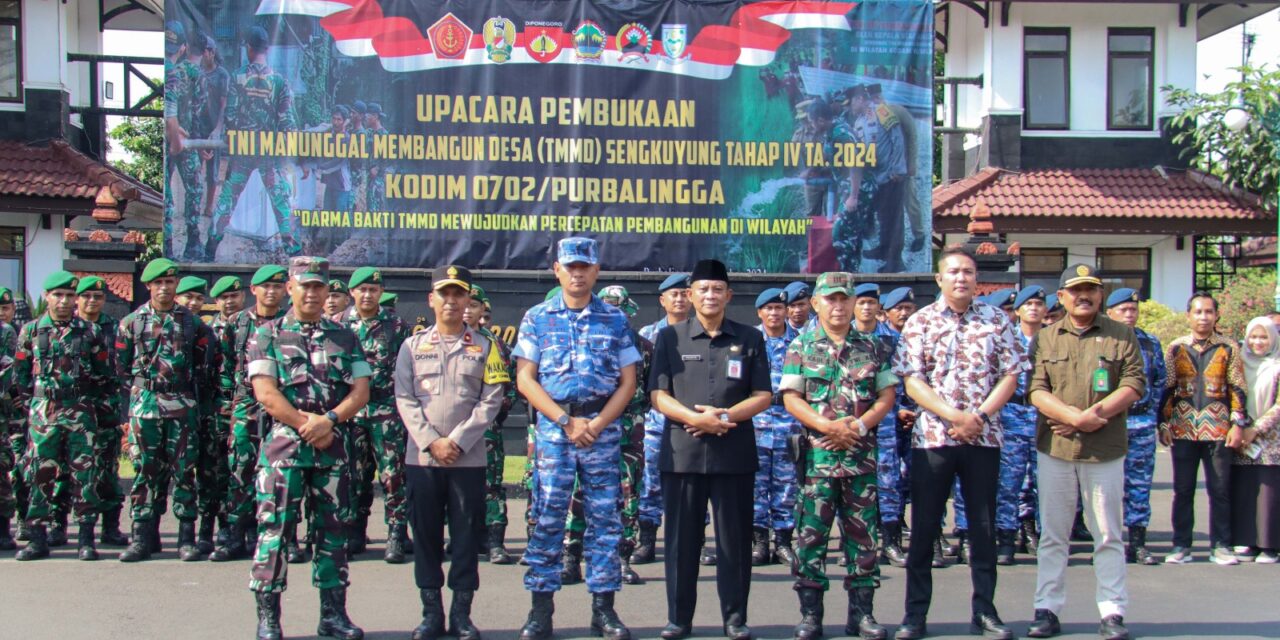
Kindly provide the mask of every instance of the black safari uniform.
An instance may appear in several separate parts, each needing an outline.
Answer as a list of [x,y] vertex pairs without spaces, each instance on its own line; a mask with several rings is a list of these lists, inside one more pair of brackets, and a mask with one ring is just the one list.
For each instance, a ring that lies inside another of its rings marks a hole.
[[[691,629],[696,602],[696,589],[708,498],[712,507],[717,546],[717,587],[725,625],[746,625],[751,572],[750,555],[753,508],[754,475],[758,468],[754,430],[749,417],[722,436],[691,436],[683,425],[668,418],[659,454],[664,510],[665,565],[669,622]],[[663,390],[689,409],[699,404],[729,409],[759,391],[773,393],[764,339],[758,329],[724,318],[719,334],[712,339],[695,315],[686,321],[665,327],[657,335],[648,391]],[[721,275],[699,279],[728,280],[720,265]]]

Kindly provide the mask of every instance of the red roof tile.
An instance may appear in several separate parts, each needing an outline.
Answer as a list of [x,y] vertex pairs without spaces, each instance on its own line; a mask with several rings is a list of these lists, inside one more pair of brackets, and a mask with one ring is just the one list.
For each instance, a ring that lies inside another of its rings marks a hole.
[[988,166],[970,177],[933,189],[933,214],[935,218],[967,218],[978,201],[984,202],[995,219],[1017,217],[1127,218],[1154,220],[1167,219],[1194,219],[1244,221],[1274,220],[1275,214],[1264,210],[1256,196],[1226,189],[1215,179],[1193,171],[1158,170],[1141,168],[1113,169],[1047,169],[1013,172]]
[[37,146],[11,141],[0,141],[0,195],[57,198],[79,198],[89,200],[90,209],[101,188],[107,187],[117,200],[142,201],[158,207],[163,205],[163,197],[160,193],[112,167],[94,160],[57,139],[44,146]]

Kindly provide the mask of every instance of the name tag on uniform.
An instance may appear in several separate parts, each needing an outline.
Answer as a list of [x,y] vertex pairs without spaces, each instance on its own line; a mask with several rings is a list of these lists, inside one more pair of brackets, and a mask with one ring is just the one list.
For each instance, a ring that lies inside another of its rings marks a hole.
[[742,378],[743,372],[743,361],[739,358],[730,358],[727,362],[727,370],[726,374],[729,379],[737,380]]
[[682,361],[701,361],[703,356],[699,355],[682,355],[681,358]]

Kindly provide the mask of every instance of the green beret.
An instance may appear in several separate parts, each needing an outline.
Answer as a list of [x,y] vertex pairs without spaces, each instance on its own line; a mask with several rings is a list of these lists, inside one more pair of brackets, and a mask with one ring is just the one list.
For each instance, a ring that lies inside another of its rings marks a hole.
[[0,305],[14,304],[13,296],[11,291],[5,287],[0,287]]
[[186,276],[181,279],[176,289],[175,294],[179,294],[195,292],[205,295],[208,285],[207,280],[196,276]]
[[486,292],[483,288],[477,285],[471,285],[471,299],[479,301],[486,305],[490,302]]
[[383,280],[382,275],[379,270],[373,267],[366,266],[355,270],[352,275],[348,283],[349,289],[354,289],[363,284],[368,283],[383,286]]
[[88,276],[80,280],[79,284],[76,290],[77,295],[90,291],[105,291],[105,282],[101,277],[95,276]]
[[328,286],[330,293],[341,293],[345,294],[349,293],[347,285],[340,280],[335,278],[329,281]]
[[287,269],[282,266],[273,264],[260,267],[255,273],[251,281],[251,286],[256,286],[267,283],[279,283],[284,284],[287,280]]
[[59,270],[48,276],[44,282],[44,291],[49,292],[58,289],[70,289],[74,291],[78,286],[79,280],[75,274],[64,270]]
[[242,290],[243,285],[239,277],[227,275],[217,280],[210,291],[210,295],[215,298],[220,296],[225,293],[232,292],[238,292]]
[[379,306],[394,306],[398,300],[398,294],[389,292],[384,292],[379,300]]
[[169,259],[163,258],[158,258],[150,262],[144,269],[141,278],[141,282],[145,284],[162,277],[176,277],[178,273],[178,265]]

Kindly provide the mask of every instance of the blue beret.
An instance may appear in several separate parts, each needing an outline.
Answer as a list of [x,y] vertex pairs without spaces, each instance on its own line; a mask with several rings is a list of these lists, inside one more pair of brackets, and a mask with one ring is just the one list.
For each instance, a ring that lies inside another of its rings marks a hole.
[[665,279],[657,289],[660,294],[674,288],[689,288],[689,275],[684,273],[674,273]]
[[784,290],[788,300],[788,304],[799,302],[810,298],[811,294],[809,286],[804,281],[794,281],[787,285]]
[[1140,297],[1137,291],[1131,288],[1121,288],[1112,292],[1108,297],[1106,301],[1105,308],[1109,309],[1112,307],[1131,302],[1136,303],[1140,302]]
[[889,310],[905,302],[915,302],[915,295],[913,290],[909,287],[904,286],[895,289],[881,296],[881,305],[885,310]]
[[1049,294],[1046,298],[1045,302],[1047,310],[1051,312],[1062,307],[1057,297],[1056,294]]
[[1014,308],[1017,309],[1027,302],[1034,299],[1045,301],[1046,293],[1043,287],[1038,285],[1032,285],[1023,288],[1019,291],[1014,302]]
[[872,283],[864,283],[857,285],[854,289],[854,298],[867,297],[874,297],[878,301],[880,294],[880,288],[878,284]]
[[787,304],[787,297],[784,291],[779,288],[768,288],[760,293],[755,302],[755,308],[759,309],[771,303],[775,303]]
[[1017,292],[1014,288],[1002,288],[988,295],[988,302],[994,306],[1006,306],[1014,304]]

